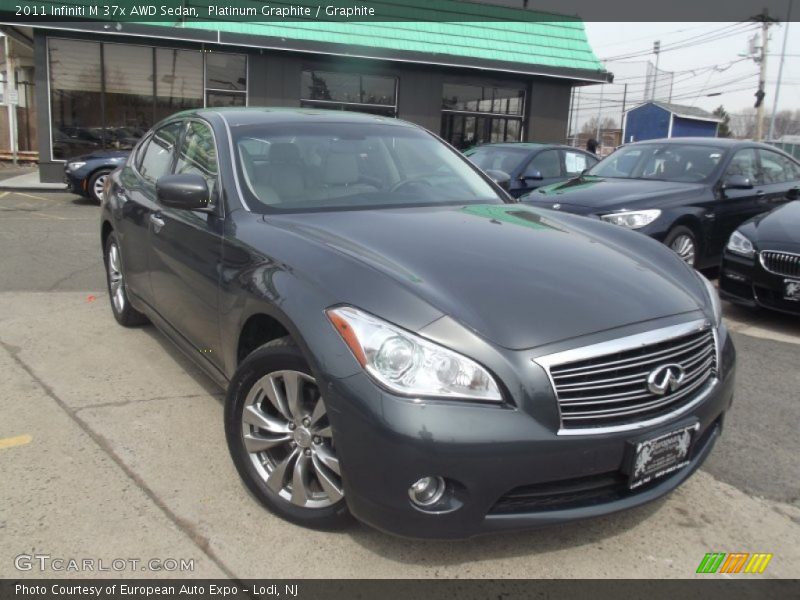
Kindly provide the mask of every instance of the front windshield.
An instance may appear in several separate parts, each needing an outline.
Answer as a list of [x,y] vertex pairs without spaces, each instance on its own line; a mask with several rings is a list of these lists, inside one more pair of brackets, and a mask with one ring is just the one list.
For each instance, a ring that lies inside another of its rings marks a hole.
[[248,205],[253,211],[266,212],[458,203],[502,203],[503,199],[461,156],[431,135],[419,129],[394,124],[350,123],[310,123],[306,122],[234,127],[237,166]]
[[724,151],[718,147],[690,144],[671,144],[639,144],[620,148],[593,167],[587,173],[588,175],[611,178],[647,179],[678,182],[702,182],[709,178],[719,163]]
[[471,162],[480,168],[485,171],[492,170],[498,170],[510,175],[530,153],[530,151],[522,148],[518,148],[497,146],[485,146],[467,150],[465,154]]

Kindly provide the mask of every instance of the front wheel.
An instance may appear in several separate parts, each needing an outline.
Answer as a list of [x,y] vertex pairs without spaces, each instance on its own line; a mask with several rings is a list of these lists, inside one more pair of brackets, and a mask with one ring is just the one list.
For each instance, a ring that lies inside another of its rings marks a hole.
[[107,178],[112,171],[108,169],[101,169],[92,175],[88,184],[88,190],[92,199],[99,203],[102,203],[103,192],[105,183]]
[[677,253],[680,258],[690,266],[694,267],[697,261],[698,247],[696,238],[694,232],[690,229],[684,226],[675,226],[668,234],[663,243]]
[[262,346],[245,358],[230,383],[225,406],[225,426],[227,442],[234,463],[245,484],[261,503],[282,518],[310,528],[328,530],[341,528],[351,521],[344,497],[341,469],[323,396],[302,354],[290,338],[281,338]]

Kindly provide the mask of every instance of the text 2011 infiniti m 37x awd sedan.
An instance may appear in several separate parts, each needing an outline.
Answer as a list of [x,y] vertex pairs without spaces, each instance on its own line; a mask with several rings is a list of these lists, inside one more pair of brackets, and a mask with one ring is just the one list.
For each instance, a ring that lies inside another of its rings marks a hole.
[[708,457],[733,397],[735,353],[712,286],[671,251],[652,239],[597,220],[519,205],[460,154],[418,126],[378,116],[306,110],[210,109],[180,113],[158,124],[135,148],[124,167],[111,174],[102,209],[101,232],[113,314],[122,326],[152,321],[227,390],[224,427],[234,464],[253,494],[277,515],[309,527],[332,528],[345,524],[350,514],[382,530],[413,537],[463,537],[494,530],[529,527],[610,513],[654,500],[681,484]]

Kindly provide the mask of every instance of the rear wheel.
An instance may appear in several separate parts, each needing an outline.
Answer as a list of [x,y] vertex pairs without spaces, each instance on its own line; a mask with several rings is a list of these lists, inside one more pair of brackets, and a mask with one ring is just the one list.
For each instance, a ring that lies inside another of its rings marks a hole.
[[91,176],[89,180],[88,187],[89,194],[91,198],[99,203],[101,203],[105,183],[107,178],[111,171],[110,169],[100,169]]
[[685,226],[675,226],[668,234],[663,243],[671,248],[685,262],[690,266],[694,267],[696,263],[698,252],[697,240],[693,231]]
[[234,464],[245,483],[258,500],[278,516],[301,525],[317,529],[338,529],[351,522],[344,498],[341,469],[323,396],[302,354],[289,337],[271,341],[245,358],[231,381],[225,405],[225,425],[227,442]]
[[128,298],[122,266],[121,256],[118,242],[113,231],[106,240],[104,255],[104,261],[106,269],[108,291],[113,314],[118,323],[127,327],[131,327],[148,323],[147,317],[132,307]]

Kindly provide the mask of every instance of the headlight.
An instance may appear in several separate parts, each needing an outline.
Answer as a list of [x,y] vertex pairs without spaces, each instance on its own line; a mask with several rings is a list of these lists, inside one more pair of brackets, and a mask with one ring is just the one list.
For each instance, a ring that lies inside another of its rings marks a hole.
[[78,161],[79,162],[71,162],[67,163],[67,168],[72,171],[74,171],[81,168],[81,167],[85,166],[86,162],[82,162]]
[[715,326],[719,326],[722,319],[722,311],[718,291],[710,281],[704,276],[698,272],[696,272],[697,275],[706,287],[706,291],[712,306],[712,308]]
[[498,386],[487,370],[468,358],[352,307],[339,307],[327,310],[327,315],[358,361],[371,377],[389,390],[406,396],[423,397],[463,398],[486,401],[502,401]]
[[726,247],[728,251],[750,258],[754,257],[755,249],[751,241],[744,235],[737,230],[732,233]]
[[601,219],[607,222],[611,223],[631,229],[639,229],[651,223],[660,216],[662,210],[656,209],[647,209],[649,210],[623,212],[601,215]]

